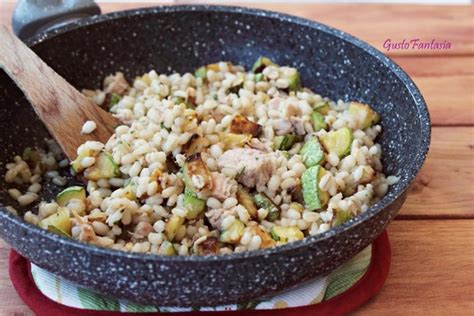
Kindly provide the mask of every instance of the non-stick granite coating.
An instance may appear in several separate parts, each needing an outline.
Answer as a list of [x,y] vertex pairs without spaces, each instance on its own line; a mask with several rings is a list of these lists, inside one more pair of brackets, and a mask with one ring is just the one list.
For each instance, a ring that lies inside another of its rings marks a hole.
[[[384,173],[401,177],[384,198],[363,214],[330,231],[280,247],[222,256],[167,257],[119,252],[79,243],[39,229],[0,209],[0,235],[21,254],[39,266],[78,283],[108,295],[131,299],[141,303],[165,306],[183,306],[210,305],[241,302],[277,292],[333,270],[374,240],[397,213],[405,199],[407,189],[421,167],[428,150],[430,138],[430,121],[425,103],[417,88],[404,72],[388,58],[370,46],[344,33],[311,21],[272,12],[240,8],[205,6],[175,6],[120,12],[81,21],[33,39],[28,43],[48,64],[78,88],[98,87],[103,77],[116,71],[123,71],[130,79],[151,69],[162,73],[191,72],[200,65],[225,59],[249,67],[258,56],[265,55],[281,65],[291,65],[300,69],[303,85],[333,99],[356,100],[370,104],[381,114],[383,130],[380,140],[384,153]],[[5,163],[26,146],[40,145],[48,133],[12,81],[2,71],[0,80],[0,174],[4,174]],[[0,199],[1,204],[11,204],[2,176]],[[46,197],[54,196],[59,189],[52,187]]]

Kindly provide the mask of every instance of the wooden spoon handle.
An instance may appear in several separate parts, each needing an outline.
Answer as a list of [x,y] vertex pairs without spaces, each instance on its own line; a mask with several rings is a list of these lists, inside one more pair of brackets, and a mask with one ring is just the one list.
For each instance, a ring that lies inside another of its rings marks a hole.
[[[113,116],[96,105],[89,99],[83,95],[45,63],[30,49],[3,25],[0,25],[0,65],[15,82],[25,95],[39,117],[59,144],[68,158],[73,160],[76,156],[76,150],[78,146],[88,140],[97,140],[105,143],[113,133],[118,122]],[[96,121],[97,126],[96,130],[90,134],[84,135],[80,133],[83,123],[88,120]]]

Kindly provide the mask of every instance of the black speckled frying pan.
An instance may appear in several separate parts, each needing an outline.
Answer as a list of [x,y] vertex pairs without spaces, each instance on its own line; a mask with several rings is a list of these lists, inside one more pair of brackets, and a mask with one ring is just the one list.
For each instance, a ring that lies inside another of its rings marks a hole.
[[[187,306],[223,304],[241,302],[277,292],[333,270],[374,240],[397,213],[405,199],[407,190],[424,161],[430,143],[430,121],[425,102],[411,79],[388,58],[367,44],[344,33],[314,22],[290,16],[259,10],[213,6],[174,6],[119,12],[79,21],[31,39],[27,42],[38,55],[77,88],[98,87],[103,77],[116,71],[123,71],[130,79],[151,69],[164,73],[193,71],[199,65],[224,60],[248,66],[260,55],[268,56],[279,64],[300,68],[303,84],[332,99],[357,100],[373,105],[381,115],[383,130],[380,140],[384,153],[385,173],[400,175],[401,180],[391,188],[386,196],[363,214],[325,233],[280,247],[222,256],[207,256],[169,257],[128,253],[95,247],[64,238],[31,225],[1,208],[0,213],[0,236],[21,254],[39,266],[80,284],[106,294],[147,304],[166,306]],[[23,96],[5,73],[0,72],[0,174],[4,175],[6,163],[26,146],[42,145],[47,132]],[[6,192],[7,186],[1,177],[0,204],[13,204]],[[58,188],[50,188],[43,198],[52,198],[57,192]]]

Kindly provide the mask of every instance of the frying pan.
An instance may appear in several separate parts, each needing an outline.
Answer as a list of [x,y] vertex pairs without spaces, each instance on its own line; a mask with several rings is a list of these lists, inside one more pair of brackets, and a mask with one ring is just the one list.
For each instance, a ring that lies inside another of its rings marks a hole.
[[[261,55],[268,56],[278,64],[294,66],[300,70],[303,84],[322,95],[335,99],[356,100],[372,105],[381,115],[383,133],[378,137],[384,153],[383,162],[386,174],[400,176],[400,181],[390,188],[389,192],[366,212],[327,232],[276,248],[219,256],[164,256],[129,253],[101,248],[67,239],[29,224],[0,208],[0,236],[17,251],[35,264],[58,275],[104,294],[133,300],[140,303],[164,306],[203,306],[242,302],[278,292],[332,271],[372,242],[395,216],[405,200],[408,188],[423,164],[430,143],[430,119],[424,100],[412,80],[391,60],[369,45],[345,33],[315,22],[279,13],[234,7],[210,6],[171,6],[119,12],[81,20],[35,37],[26,42],[41,58],[77,88],[98,88],[104,76],[122,70],[129,79],[154,68],[160,73],[189,72],[201,65],[225,59],[249,67]],[[0,174],[4,174],[6,163],[27,146],[42,146],[48,134],[22,94],[5,73],[0,72]],[[0,205],[15,205],[6,192],[8,187],[1,177]],[[59,190],[56,186],[43,191],[43,199],[52,199]]]

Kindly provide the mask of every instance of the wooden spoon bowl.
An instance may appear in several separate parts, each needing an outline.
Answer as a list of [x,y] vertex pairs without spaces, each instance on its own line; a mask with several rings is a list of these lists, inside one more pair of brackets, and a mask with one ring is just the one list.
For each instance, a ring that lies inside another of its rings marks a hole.
[[[105,143],[114,132],[114,127],[119,123],[113,116],[96,105],[52,69],[10,31],[4,25],[0,25],[0,67],[12,78],[31,104],[38,116],[58,143],[68,158],[72,161],[76,156],[76,149],[83,143],[89,140],[96,140]],[[89,120],[94,121],[98,127],[90,134],[81,134],[81,129],[84,123]]]

